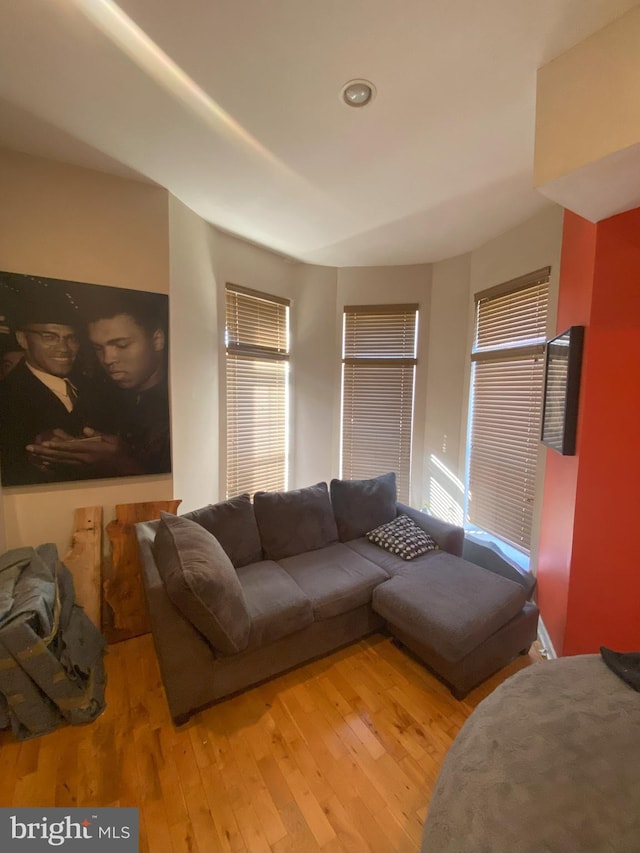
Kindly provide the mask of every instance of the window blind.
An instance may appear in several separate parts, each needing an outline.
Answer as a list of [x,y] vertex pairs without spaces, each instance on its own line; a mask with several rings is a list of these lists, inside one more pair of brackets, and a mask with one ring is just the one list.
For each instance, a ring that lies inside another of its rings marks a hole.
[[289,366],[288,301],[233,285],[227,285],[226,296],[227,456],[227,497],[260,490],[273,491],[285,489],[287,477],[288,370]]
[[470,522],[525,552],[530,551],[543,394],[545,341],[546,337],[550,267],[476,295],[476,331],[472,356],[472,403],[467,515]]
[[364,479],[391,471],[396,473],[400,500],[409,501],[413,412],[416,355],[417,305],[379,305],[375,306],[348,306],[344,308],[342,398],[341,477],[349,479]]

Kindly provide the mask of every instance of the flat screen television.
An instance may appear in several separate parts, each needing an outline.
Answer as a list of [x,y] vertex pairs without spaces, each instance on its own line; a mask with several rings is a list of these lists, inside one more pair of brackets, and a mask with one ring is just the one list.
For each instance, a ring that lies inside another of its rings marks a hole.
[[576,435],[584,330],[584,326],[572,326],[546,343],[544,395],[541,440],[547,446],[564,455],[574,455],[576,450]]

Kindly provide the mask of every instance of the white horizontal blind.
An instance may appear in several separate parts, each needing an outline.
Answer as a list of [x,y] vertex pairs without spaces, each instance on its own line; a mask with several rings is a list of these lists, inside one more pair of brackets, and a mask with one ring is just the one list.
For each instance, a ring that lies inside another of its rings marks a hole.
[[409,500],[413,409],[416,356],[417,305],[380,305],[376,306],[346,306],[344,314],[342,412],[342,447],[341,477],[349,479],[362,479],[393,471],[397,474],[399,498],[404,501]]
[[526,552],[530,551],[544,380],[544,348],[546,333],[550,268],[546,268],[521,278],[476,295],[476,333],[472,358],[472,404],[468,499],[468,521]]
[[289,349],[288,338],[288,301],[234,285],[227,285],[226,294],[226,343],[229,350],[238,348],[243,351],[251,350],[269,357],[276,355],[286,355]]
[[276,491],[286,489],[289,349],[288,334],[288,302],[232,285],[227,285],[226,299],[227,449],[227,496],[261,490]]

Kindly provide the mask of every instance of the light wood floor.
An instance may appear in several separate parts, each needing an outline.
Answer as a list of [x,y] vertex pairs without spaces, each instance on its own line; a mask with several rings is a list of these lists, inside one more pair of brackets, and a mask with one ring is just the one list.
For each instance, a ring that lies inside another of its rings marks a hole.
[[541,659],[535,650],[523,656],[460,703],[417,662],[380,634],[200,713],[179,730],[172,726],[166,705],[151,639],[149,635],[109,647],[107,709],[95,723],[80,727],[66,727],[42,738],[15,744],[9,732],[0,733],[0,806],[136,806],[140,808],[141,851],[160,853],[243,851],[250,853],[313,853],[317,851],[352,851],[356,853],[411,853],[418,850],[429,799],[442,759],[460,727],[476,705],[508,675]]

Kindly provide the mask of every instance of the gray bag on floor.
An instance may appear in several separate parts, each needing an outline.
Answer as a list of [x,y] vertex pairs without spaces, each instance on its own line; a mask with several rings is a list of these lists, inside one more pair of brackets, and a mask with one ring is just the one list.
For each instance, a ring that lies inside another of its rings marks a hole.
[[49,732],[62,723],[78,724],[94,720],[105,708],[104,638],[75,601],[73,579],[67,567],[59,561],[55,544],[47,544],[34,548],[13,549],[0,556],[0,727],[11,726],[16,738],[21,740]]

